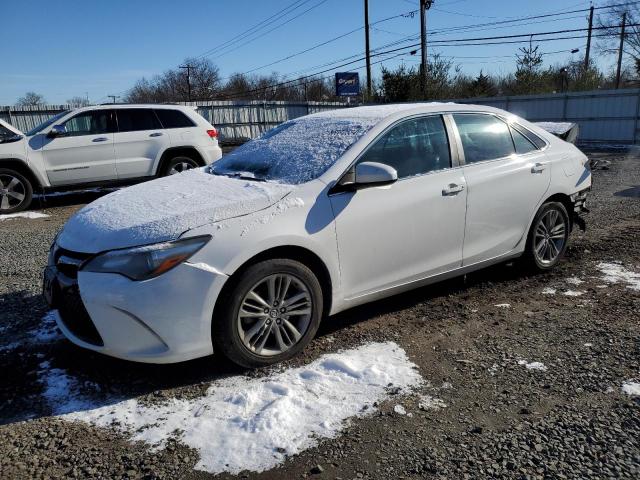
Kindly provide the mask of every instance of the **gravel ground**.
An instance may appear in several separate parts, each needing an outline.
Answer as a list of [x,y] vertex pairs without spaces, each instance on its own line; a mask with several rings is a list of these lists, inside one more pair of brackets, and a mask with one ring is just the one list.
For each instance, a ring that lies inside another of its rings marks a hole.
[[[573,233],[566,260],[551,274],[528,276],[515,264],[503,265],[346,312],[325,322],[310,348],[285,366],[301,366],[324,354],[370,342],[393,340],[404,348],[427,382],[411,395],[397,395],[379,405],[376,414],[351,421],[341,435],[287,460],[281,467],[259,474],[247,472],[241,478],[640,478],[640,397],[627,396],[621,389],[623,382],[640,378],[640,291],[604,282],[598,263],[616,261],[640,273],[640,150],[588,151],[590,157],[601,161],[594,174],[587,233]],[[160,450],[129,441],[117,431],[54,418],[37,373],[44,361],[65,370],[101,396],[136,398],[151,405],[173,398],[199,398],[212,380],[233,375],[262,376],[269,372],[243,372],[216,356],[171,366],[136,365],[78,349],[54,332],[42,332],[41,323],[48,310],[40,295],[40,277],[53,236],[76,209],[99,196],[98,192],[50,198],[41,210],[50,218],[0,220],[0,478],[211,478],[209,474],[194,469],[198,453],[172,440]]]

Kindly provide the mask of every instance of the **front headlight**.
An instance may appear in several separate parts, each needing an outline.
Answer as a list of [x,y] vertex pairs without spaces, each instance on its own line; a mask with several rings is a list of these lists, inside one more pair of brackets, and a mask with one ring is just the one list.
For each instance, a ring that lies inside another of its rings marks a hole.
[[156,277],[170,270],[188,259],[203,247],[211,238],[210,236],[200,236],[182,240],[126,249],[110,251],[95,257],[82,267],[82,271],[102,273],[115,273],[123,275],[133,280],[144,280]]

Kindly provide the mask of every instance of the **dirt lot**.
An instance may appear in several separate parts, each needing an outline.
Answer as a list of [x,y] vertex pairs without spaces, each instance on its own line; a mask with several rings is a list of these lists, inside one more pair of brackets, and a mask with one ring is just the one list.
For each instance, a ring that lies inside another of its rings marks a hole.
[[[594,190],[590,199],[587,233],[574,232],[565,262],[551,274],[528,276],[515,264],[504,265],[347,312],[324,322],[320,334],[303,355],[275,371],[306,365],[323,355],[377,341],[393,341],[403,348],[425,381],[410,394],[389,393],[370,414],[349,420],[335,439],[318,439],[319,444],[260,474],[243,472],[241,478],[640,478],[640,397],[627,394],[622,388],[640,380],[640,285],[640,248],[640,150],[589,151],[590,158],[609,161],[594,170]],[[133,442],[117,428],[103,428],[59,418],[56,399],[82,392],[98,403],[130,398],[151,406],[163,404],[174,398],[189,400],[201,397],[211,383],[227,377],[263,378],[271,371],[242,372],[216,356],[171,366],[136,365],[81,350],[60,337],[51,325],[47,307],[40,295],[40,276],[52,238],[72,213],[99,193],[51,197],[42,211],[49,218],[0,220],[0,478],[209,478],[211,474],[195,469],[199,453],[172,438],[159,450],[140,442]],[[43,381],[43,371],[61,380],[55,388]]]

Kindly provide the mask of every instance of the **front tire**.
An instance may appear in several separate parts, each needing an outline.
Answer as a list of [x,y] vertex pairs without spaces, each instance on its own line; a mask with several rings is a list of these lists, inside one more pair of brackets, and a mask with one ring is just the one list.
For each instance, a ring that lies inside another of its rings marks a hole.
[[277,363],[291,358],[301,351],[312,339],[316,333],[322,317],[323,297],[321,286],[317,278],[309,268],[297,261],[286,259],[273,259],[260,262],[245,269],[237,279],[230,279],[233,283],[224,301],[213,320],[212,335],[215,351],[219,351],[236,364],[249,368],[261,367]]
[[26,209],[30,206],[33,195],[33,188],[30,181],[23,175],[15,170],[0,168],[0,215],[5,214],[17,213]]
[[566,250],[571,227],[570,220],[565,206],[559,202],[546,202],[539,210],[535,217],[530,230],[526,247],[525,258],[529,266],[539,271],[546,271],[555,267],[560,261]]

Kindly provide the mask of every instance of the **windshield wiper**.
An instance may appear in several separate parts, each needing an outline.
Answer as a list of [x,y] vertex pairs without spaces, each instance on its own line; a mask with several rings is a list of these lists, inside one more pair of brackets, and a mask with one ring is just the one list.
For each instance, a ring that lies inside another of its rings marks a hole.
[[217,175],[226,176],[231,178],[235,178],[245,180],[255,181],[262,182],[266,182],[266,178],[257,177],[254,173],[241,171],[237,172],[217,172],[214,168],[210,168],[210,173]]

